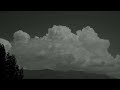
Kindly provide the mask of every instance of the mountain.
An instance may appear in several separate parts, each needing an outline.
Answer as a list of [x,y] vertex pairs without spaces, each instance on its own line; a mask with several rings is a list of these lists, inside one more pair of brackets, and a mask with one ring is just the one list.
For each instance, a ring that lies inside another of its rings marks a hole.
[[24,79],[115,79],[111,77],[103,74],[90,73],[82,71],[65,71],[67,72],[61,71],[60,71],[46,70],[48,69],[44,70],[24,70]]

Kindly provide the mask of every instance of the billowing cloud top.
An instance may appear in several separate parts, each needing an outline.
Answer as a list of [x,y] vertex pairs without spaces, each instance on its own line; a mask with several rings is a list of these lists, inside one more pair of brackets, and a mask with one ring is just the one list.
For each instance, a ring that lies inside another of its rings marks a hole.
[[0,38],[0,43],[4,45],[6,52],[9,52],[12,46],[11,46],[10,42],[4,39]]
[[14,41],[17,42],[27,43],[30,38],[29,34],[26,33],[21,30],[20,30],[14,33]]
[[11,44],[12,46],[11,51],[16,57],[18,61],[18,64],[22,66],[26,69],[37,70],[45,69],[62,70],[88,70],[102,72],[106,72],[117,71],[120,67],[120,56],[118,55],[116,55],[116,59],[115,57],[114,59],[108,51],[110,44],[109,40],[107,40],[99,38],[97,33],[92,28],[88,26],[82,29],[77,31],[76,34],[72,33],[70,29],[68,27],[64,26],[58,26],[54,25],[52,28],[48,29],[48,32],[45,36],[41,37],[35,36],[35,38],[30,38],[30,35],[20,30],[14,33],[14,39],[12,43]]

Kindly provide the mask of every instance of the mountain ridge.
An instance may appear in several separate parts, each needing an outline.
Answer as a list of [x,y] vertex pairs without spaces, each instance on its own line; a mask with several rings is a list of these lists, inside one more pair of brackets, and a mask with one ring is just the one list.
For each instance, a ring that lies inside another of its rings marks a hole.
[[73,70],[69,71],[55,71],[47,69],[43,69],[45,70],[24,70],[24,79],[114,79],[116,78],[103,74],[99,74],[87,72],[81,71],[71,71]]

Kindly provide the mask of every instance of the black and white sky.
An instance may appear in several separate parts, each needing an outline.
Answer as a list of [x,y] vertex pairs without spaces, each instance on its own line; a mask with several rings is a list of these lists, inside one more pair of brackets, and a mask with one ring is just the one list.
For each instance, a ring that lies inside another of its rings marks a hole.
[[120,16],[120,11],[0,11],[0,38],[2,38],[6,39],[10,41],[13,39],[13,33],[19,30],[22,30],[28,33],[33,37],[36,35],[38,36],[42,36],[46,34],[48,32],[48,28],[50,28],[54,25],[61,25],[69,27],[72,31],[74,34],[75,32],[76,31],[81,29],[84,27],[89,26],[91,27],[98,33],[99,37],[106,39],[108,39],[110,42],[110,46],[109,50],[112,55],[120,54]]

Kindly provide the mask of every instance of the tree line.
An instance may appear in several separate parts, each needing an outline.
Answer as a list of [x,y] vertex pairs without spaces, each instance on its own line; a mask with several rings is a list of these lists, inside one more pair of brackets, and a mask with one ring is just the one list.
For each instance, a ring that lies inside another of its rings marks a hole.
[[20,68],[18,64],[17,65],[17,61],[14,55],[12,55],[8,52],[6,52],[4,45],[0,43],[0,79],[3,80],[19,80],[23,79],[24,75],[23,74],[23,68]]

